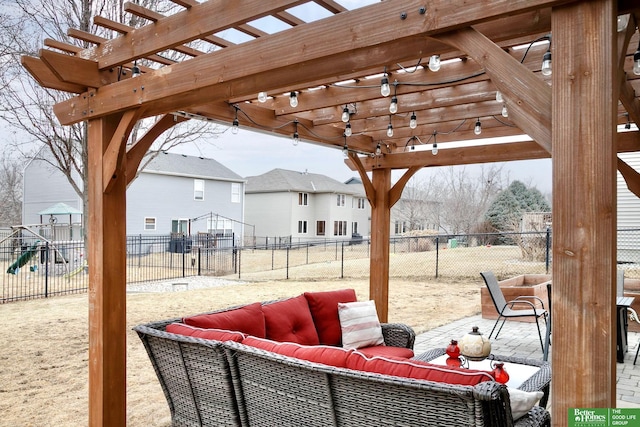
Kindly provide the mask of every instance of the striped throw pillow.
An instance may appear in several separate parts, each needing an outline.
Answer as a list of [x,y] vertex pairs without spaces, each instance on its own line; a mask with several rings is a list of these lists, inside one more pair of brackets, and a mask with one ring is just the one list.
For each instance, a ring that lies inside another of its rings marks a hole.
[[343,348],[350,349],[356,349],[369,346],[384,345],[384,340],[374,301],[365,301],[345,303],[338,303],[338,311],[342,333],[342,340]]

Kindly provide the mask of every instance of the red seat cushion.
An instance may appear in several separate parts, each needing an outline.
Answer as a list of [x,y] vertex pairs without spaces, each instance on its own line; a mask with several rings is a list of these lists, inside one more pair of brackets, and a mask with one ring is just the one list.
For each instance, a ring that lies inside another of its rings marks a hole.
[[315,345],[319,344],[318,336],[309,308],[308,304],[304,296],[302,295],[295,297],[263,305],[262,309],[264,316],[266,327],[266,338],[281,342],[292,342],[307,345]]
[[293,357],[304,360],[336,367],[346,367],[346,361],[351,351],[338,347],[325,346],[321,345],[307,346],[295,343],[281,343],[266,339],[262,339],[253,337],[246,337],[242,342],[243,344],[269,351],[286,356]]
[[410,359],[414,357],[414,352],[410,348],[387,346],[382,345],[380,346],[375,346],[359,348],[358,351],[368,357],[373,357],[378,356],[383,357],[405,359]]
[[368,358],[357,350],[350,355],[347,360],[347,368],[362,371],[407,378],[419,379],[452,384],[465,385],[475,385],[481,382],[495,380],[489,373],[482,371],[441,366],[413,360],[397,360],[380,357],[376,357]]
[[318,335],[320,343],[325,345],[342,346],[342,332],[338,312],[338,303],[356,302],[356,292],[352,289],[339,290],[322,292],[305,292],[304,295],[308,303],[309,307]]
[[202,314],[184,318],[182,322],[188,325],[206,329],[220,329],[232,331],[238,331],[246,334],[264,338],[266,335],[265,321],[260,302],[258,302],[235,309],[213,313]]
[[206,339],[221,341],[230,341],[241,342],[246,336],[240,332],[217,329],[207,329],[199,328],[180,323],[174,323],[167,325],[166,332]]

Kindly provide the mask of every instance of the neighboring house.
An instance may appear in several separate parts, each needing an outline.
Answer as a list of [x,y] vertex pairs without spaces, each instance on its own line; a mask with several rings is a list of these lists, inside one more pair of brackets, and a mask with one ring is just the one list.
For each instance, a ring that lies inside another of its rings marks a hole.
[[[631,263],[640,263],[640,198],[629,190],[622,175],[618,172],[617,177],[617,226],[618,230],[617,245],[617,256],[618,262]],[[637,171],[640,172],[640,153],[635,152],[633,153],[619,153],[618,157]]]
[[[207,232],[222,236],[236,236],[236,242],[242,242],[243,230],[244,194],[245,179],[213,159],[162,152],[156,156],[130,185],[127,191],[127,235],[166,235],[173,233],[196,234],[200,232]],[[40,159],[32,159],[25,168],[24,181],[23,224],[40,224],[39,212],[56,203],[63,202],[82,211],[82,201],[73,190],[64,175]]]
[[439,202],[427,200],[427,196],[418,188],[406,186],[399,201],[392,207],[391,212],[390,230],[391,236],[397,236],[405,234],[405,233],[427,231],[431,234],[437,234],[440,228],[439,217]]
[[362,185],[357,183],[345,184],[323,175],[279,169],[275,169],[264,174],[247,178],[245,222],[255,225],[255,235],[260,237],[291,238],[294,242],[324,239],[351,239],[353,235],[368,236],[370,232],[370,207]]

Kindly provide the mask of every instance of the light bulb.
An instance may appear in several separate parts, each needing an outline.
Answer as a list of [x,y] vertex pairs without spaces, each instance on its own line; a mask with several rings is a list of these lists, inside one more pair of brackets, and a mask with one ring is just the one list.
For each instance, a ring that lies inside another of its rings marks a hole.
[[381,79],[381,86],[380,91],[382,96],[386,97],[389,96],[391,91],[390,88],[389,82],[387,77],[386,76]]
[[232,130],[231,128],[232,134],[237,135],[239,131],[239,123],[238,119],[234,119],[232,125]]
[[289,102],[290,100],[290,105],[292,108],[296,108],[298,105],[298,103],[297,92],[293,91],[294,92],[290,92],[290,97]]
[[432,150],[432,155],[436,155],[438,154],[438,150],[437,143],[433,143]]
[[141,75],[141,71],[139,67],[136,65],[135,64],[132,68],[132,78],[135,78],[140,76]]
[[634,61],[633,68],[633,73],[636,75],[640,75],[640,47],[639,45],[639,49],[634,53],[633,60]]
[[553,73],[552,72],[551,53],[548,49],[543,57],[541,71],[544,76],[549,76]]
[[501,112],[502,116],[506,118],[507,116],[508,118],[508,110],[506,104],[503,104],[502,110]]
[[267,98],[267,93],[265,92],[259,92],[258,95],[258,100],[261,104],[262,103],[266,102]]
[[503,102],[503,97],[501,92],[500,91],[496,91],[496,101],[499,102]]
[[345,123],[349,122],[350,117],[348,108],[345,106],[342,113],[341,118],[341,120]]
[[410,120],[410,124],[409,125],[411,129],[415,129],[417,126],[417,118],[415,114],[416,113],[412,113]]
[[345,136],[349,137],[350,136],[352,135],[352,131],[351,124],[349,123],[347,123],[345,127]]
[[294,132],[293,137],[293,145],[296,146],[297,146],[300,140],[299,139],[299,134],[296,132]]
[[624,14],[626,15],[622,15],[618,16],[617,21],[617,32],[621,32],[625,30],[628,24],[629,20],[629,14]]
[[388,137],[392,137],[394,133],[393,131],[393,127],[391,123],[389,123],[387,130],[387,135]]
[[411,146],[411,151],[414,151],[415,150],[415,146],[413,143]]
[[480,135],[482,131],[481,124],[480,120],[478,119],[475,125],[474,130],[474,134],[476,135]]
[[376,155],[380,155],[381,153],[381,147],[379,143],[378,143],[376,147],[375,153]]
[[349,153],[348,146],[345,144],[342,151],[343,152],[343,156],[346,158],[348,157]]
[[398,109],[397,98],[396,96],[393,96],[389,108],[390,113],[393,114],[397,113]]
[[440,56],[438,55],[432,55],[430,58],[428,67],[431,71],[436,72],[440,70],[441,66]]

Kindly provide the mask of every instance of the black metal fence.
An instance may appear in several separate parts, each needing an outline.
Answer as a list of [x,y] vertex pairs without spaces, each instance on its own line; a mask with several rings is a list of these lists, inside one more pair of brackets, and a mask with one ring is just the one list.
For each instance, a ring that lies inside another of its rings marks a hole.
[[[282,238],[247,247],[234,247],[232,237],[224,238],[205,235],[191,236],[139,236],[127,237],[127,283],[167,280],[202,275],[257,281],[292,279],[299,280],[323,280],[337,278],[368,278],[370,267],[370,243],[368,239],[330,240],[293,243]],[[552,232],[548,230],[542,232],[477,234],[469,235],[393,237],[390,242],[390,279],[422,280],[433,278],[467,279],[478,280],[480,271],[489,270],[502,277],[521,274],[550,273],[552,262],[551,246]],[[77,241],[49,243],[15,237],[3,241],[0,245],[0,264],[4,272],[0,281],[0,303],[65,294],[86,292],[88,288],[88,270],[83,243]],[[640,229],[618,230],[619,268],[624,269],[626,278],[640,278]]]

